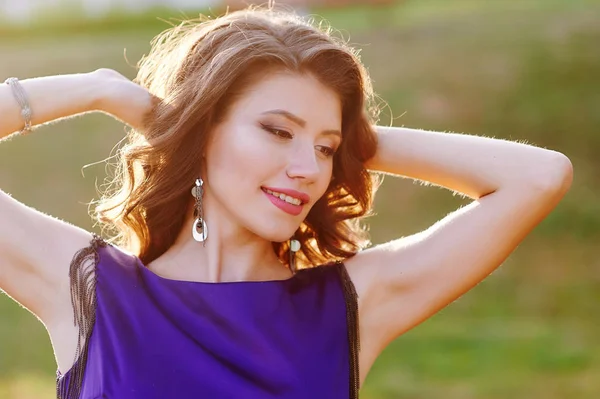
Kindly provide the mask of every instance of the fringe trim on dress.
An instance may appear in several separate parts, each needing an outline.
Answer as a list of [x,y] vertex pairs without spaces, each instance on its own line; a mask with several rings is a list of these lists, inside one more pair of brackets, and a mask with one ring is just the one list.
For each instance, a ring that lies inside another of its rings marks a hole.
[[71,262],[69,271],[71,294],[71,300],[74,312],[74,325],[79,328],[79,333],[74,365],[69,372],[68,381],[61,377],[57,377],[57,399],[75,399],[80,397],[84,374],[87,361],[89,343],[96,317],[96,268],[99,261],[98,247],[108,245],[99,235],[94,234],[89,246],[83,248],[76,253]]
[[350,399],[358,399],[359,395],[359,386],[360,382],[359,369],[359,361],[358,357],[360,349],[359,324],[358,319],[358,295],[344,264],[340,261],[336,266],[342,282],[346,306],[348,334],[350,361]]

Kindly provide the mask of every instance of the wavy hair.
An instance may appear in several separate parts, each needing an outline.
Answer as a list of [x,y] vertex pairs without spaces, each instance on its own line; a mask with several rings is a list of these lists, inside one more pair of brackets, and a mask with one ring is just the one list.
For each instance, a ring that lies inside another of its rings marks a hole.
[[[151,51],[140,60],[136,82],[147,89],[158,99],[147,116],[144,129],[129,131],[124,145],[117,152],[117,169],[109,187],[96,206],[95,215],[102,226],[113,231],[111,241],[136,254],[145,265],[162,255],[173,243],[184,226],[185,210],[189,209],[191,188],[200,167],[197,154],[205,153],[212,129],[225,117],[228,109],[244,90],[271,72],[279,70],[311,74],[339,95],[342,106],[342,145],[334,156],[332,180],[324,195],[317,201],[295,234],[302,246],[298,254],[298,267],[310,267],[351,257],[369,244],[368,235],[359,220],[371,211],[374,193],[378,185],[378,178],[366,170],[365,163],[375,155],[377,141],[373,126],[378,116],[370,79],[357,52],[322,23],[318,25],[288,12],[252,7],[213,19],[205,17],[184,21],[166,30],[153,39]],[[273,242],[274,251],[282,262],[288,266],[289,242]]]

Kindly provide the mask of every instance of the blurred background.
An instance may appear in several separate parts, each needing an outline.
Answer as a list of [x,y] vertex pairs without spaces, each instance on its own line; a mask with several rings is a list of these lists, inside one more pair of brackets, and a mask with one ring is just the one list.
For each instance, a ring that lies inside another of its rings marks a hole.
[[[500,269],[446,309],[392,343],[375,363],[360,396],[365,399],[412,398],[505,398],[600,398],[600,266],[598,244],[600,236],[600,0],[296,0],[292,5],[300,12],[324,17],[359,49],[373,77],[375,89],[389,104],[382,116],[381,124],[460,132],[524,141],[566,153],[575,165],[575,182],[562,203],[524,242]],[[90,71],[100,67],[114,68],[132,79],[136,75],[135,64],[148,49],[152,37],[169,26],[166,20],[197,16],[200,11],[218,16],[226,7],[239,8],[244,4],[239,0],[0,0],[0,79]],[[0,144],[0,187],[25,204],[94,231],[86,203],[98,197],[96,189],[106,177],[104,160],[124,134],[124,127],[106,115],[91,114],[39,129],[31,135]],[[4,295],[0,295],[0,399],[54,398],[55,365],[50,343],[42,324]],[[388,177],[376,198],[376,215],[370,221],[374,244],[422,230],[466,202],[447,191]]]

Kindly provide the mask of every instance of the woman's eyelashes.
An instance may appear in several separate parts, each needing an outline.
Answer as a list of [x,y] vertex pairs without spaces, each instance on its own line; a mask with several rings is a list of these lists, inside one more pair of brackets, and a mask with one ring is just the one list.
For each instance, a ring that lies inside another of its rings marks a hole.
[[325,155],[329,157],[333,156],[335,154],[336,150],[330,147],[319,145],[317,145],[316,148]]
[[[294,138],[294,135],[292,133],[285,130],[261,123],[262,129],[279,138],[285,140],[289,140]],[[328,146],[318,145],[314,147],[320,152],[326,156],[329,157],[333,156],[336,152],[336,149]]]
[[277,128],[267,125],[261,123],[262,128],[268,132],[278,137],[285,139],[291,139],[294,137],[293,134],[285,130]]

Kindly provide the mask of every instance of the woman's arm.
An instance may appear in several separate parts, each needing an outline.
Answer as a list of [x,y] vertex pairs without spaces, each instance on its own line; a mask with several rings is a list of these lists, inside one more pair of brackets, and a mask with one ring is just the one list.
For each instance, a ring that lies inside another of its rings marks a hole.
[[[50,122],[89,112],[98,111],[107,113],[135,128],[141,128],[143,117],[150,108],[151,98],[147,91],[127,79],[115,71],[108,69],[100,69],[93,72],[87,73],[40,77],[19,81],[25,92],[32,111],[32,125],[39,125]],[[0,139],[22,129],[24,124],[19,105],[13,95],[11,87],[7,84],[0,83]]]
[[[70,310],[68,291],[68,267],[73,254],[88,243],[91,234],[26,206],[0,190],[0,288],[45,322],[54,318],[57,309]],[[32,111],[32,123],[37,125],[83,113],[94,111],[106,112],[134,126],[139,125],[151,103],[150,96],[146,90],[133,83],[114,71],[101,69],[90,73],[45,77],[25,80],[20,83],[25,92]],[[0,83],[0,140],[24,127],[19,104],[15,98],[9,85]]]
[[[79,330],[73,323],[73,308],[71,302],[69,267],[74,254],[89,243],[92,237],[89,232],[28,207],[0,190],[0,288],[20,304],[27,308],[43,322],[50,334],[59,368],[65,370],[72,366],[78,346]],[[20,83],[26,94],[33,113],[32,123],[36,125],[92,111],[103,111],[136,128],[141,127],[142,121],[151,108],[151,96],[145,89],[135,84],[116,72],[108,69],[101,69],[90,73],[56,76],[24,80]],[[0,139],[24,127],[18,103],[13,96],[9,86],[0,84]],[[64,155],[69,156],[67,148]]]
[[558,203],[570,186],[572,178],[572,167],[568,158],[557,152],[519,143],[476,136],[422,131],[413,129],[377,127],[379,142],[376,157],[366,166],[370,169],[426,181],[449,188],[475,199],[472,203],[450,214],[423,232],[400,238],[364,251],[345,262],[359,296],[361,351],[361,365],[366,371],[389,342],[426,319],[473,287],[501,264],[525,237]]
[[[20,82],[27,95],[28,101],[32,110],[32,125],[39,125],[51,121],[93,110],[101,86],[99,80],[90,79],[89,74],[75,74],[27,79]],[[7,84],[0,84],[0,139],[23,128],[24,124],[19,105],[13,95],[11,87]]]
[[572,168],[569,159],[561,153],[515,142],[463,134],[434,132],[415,129],[377,126],[379,145],[375,158],[367,165],[369,169],[409,177],[439,185],[477,199],[506,187],[524,185],[551,186],[565,192],[571,181]]

